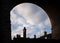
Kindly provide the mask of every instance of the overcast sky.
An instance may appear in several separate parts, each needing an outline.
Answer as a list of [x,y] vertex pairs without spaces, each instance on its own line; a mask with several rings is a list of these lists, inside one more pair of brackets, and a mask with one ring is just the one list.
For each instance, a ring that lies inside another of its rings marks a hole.
[[20,4],[16,6],[12,9],[10,13],[11,27],[12,33],[11,31],[12,35],[12,39],[15,35],[16,37],[16,34],[20,34],[22,38],[23,36],[23,28],[26,27],[27,31],[27,37],[34,38],[34,36],[35,34],[37,38],[43,35],[44,35],[44,31],[47,31],[48,34],[51,33],[51,24],[48,16],[46,12],[40,7],[34,4],[30,3],[23,3],[21,4]]

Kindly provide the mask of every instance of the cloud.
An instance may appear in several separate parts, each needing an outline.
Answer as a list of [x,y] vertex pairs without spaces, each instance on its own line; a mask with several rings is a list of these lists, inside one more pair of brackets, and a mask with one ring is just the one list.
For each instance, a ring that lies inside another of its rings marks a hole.
[[[33,24],[36,23],[36,24],[41,21],[41,22],[45,20],[48,16],[47,15],[43,10],[43,9],[33,4],[28,4],[24,3],[26,4],[21,4],[16,7],[15,8],[13,12],[14,12],[18,15],[23,16],[27,21],[28,22],[32,22],[29,24]],[[31,18],[32,18],[32,19],[31,20]],[[39,20],[39,18],[40,18],[40,19]]]
[[[15,36],[16,34],[20,34],[22,36],[24,35],[22,34],[23,32],[22,31],[23,31],[23,27],[26,27],[27,30],[27,37],[30,37],[31,38],[33,37],[33,35],[35,35],[36,34],[38,38],[40,36],[43,35],[44,32],[45,30],[45,28],[48,28],[47,30],[49,30],[47,31],[48,33],[50,32],[51,24],[48,16],[46,13],[42,8],[34,4],[31,4],[31,3],[23,3],[18,5],[11,10],[11,12],[10,11],[11,29],[12,29],[12,36]],[[49,31],[49,32],[48,32]]]

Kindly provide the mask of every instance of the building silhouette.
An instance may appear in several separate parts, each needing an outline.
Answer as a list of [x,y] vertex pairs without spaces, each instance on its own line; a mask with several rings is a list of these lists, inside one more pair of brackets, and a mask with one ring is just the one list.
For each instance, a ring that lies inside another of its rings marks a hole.
[[24,27],[23,32],[23,38],[26,38],[26,27]]
[[41,39],[52,39],[52,33],[48,34],[47,33],[45,30],[43,37],[42,35],[40,38]]
[[35,40],[36,39],[36,35],[34,35]]
[[47,39],[47,32],[45,30],[44,35],[45,36],[44,39]]
[[[30,37],[26,38],[26,27],[24,27],[23,32],[23,36],[22,38],[19,34],[15,35],[17,36],[12,39],[14,40],[17,39],[15,40],[21,39],[32,39],[30,38],[28,38]],[[49,34],[48,35],[46,31],[44,31],[44,35],[38,38],[39,39],[51,39],[52,37],[51,38],[52,34],[51,33]],[[37,39],[35,34],[34,37],[35,38],[31,38],[34,39]]]
[[18,35],[17,33],[16,37],[14,36],[13,40],[10,41],[13,43],[20,43],[24,41],[28,41],[32,43],[33,40],[35,43],[35,40],[39,40],[40,41],[42,39],[51,39],[52,37],[51,38],[52,34],[47,34],[47,32],[45,31],[43,36],[42,36],[38,38],[37,39],[35,34],[34,37],[35,38],[28,38],[30,37],[26,38],[26,28],[24,26],[23,33],[23,37],[20,37],[19,33]]
[[17,38],[20,38],[20,35],[17,34]]

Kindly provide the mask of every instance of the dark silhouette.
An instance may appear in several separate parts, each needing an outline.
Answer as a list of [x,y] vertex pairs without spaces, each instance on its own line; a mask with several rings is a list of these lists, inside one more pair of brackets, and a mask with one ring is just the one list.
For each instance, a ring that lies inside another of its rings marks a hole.
[[[0,29],[0,35],[1,33],[0,38],[2,41],[1,43],[4,43],[2,42],[7,43],[11,42],[11,25],[10,16],[10,12],[13,8],[14,7],[19,4],[22,3],[26,2],[31,3],[33,3],[39,6],[44,9],[50,18],[52,26],[52,34],[49,34],[46,36],[51,37],[52,35],[52,39],[60,39],[60,1],[58,0],[51,0],[53,1],[49,0],[5,0],[7,1],[3,0],[0,2],[2,2],[1,5],[2,10],[1,13],[0,18],[1,16],[1,22],[0,26],[1,24]],[[40,37],[41,40],[41,37],[45,37],[43,36]],[[1,29],[1,27],[2,27],[2,28]],[[39,39],[39,41],[40,41],[40,40]]]
[[47,34],[47,32],[45,31],[43,36],[39,37],[42,39],[52,39],[52,32],[51,34]]
[[26,28],[24,26],[23,33],[23,38],[26,38]]
[[23,32],[23,37],[19,37],[21,36],[18,34],[16,35],[17,37],[14,36],[13,40],[12,41],[13,43],[17,43],[25,40],[35,40],[46,39],[51,39],[51,34],[47,34],[47,32],[45,31],[43,36],[39,37],[41,38],[36,38],[36,35],[34,35],[34,38],[26,38],[26,27],[24,27]]
[[35,40],[36,39],[36,35],[34,35]]

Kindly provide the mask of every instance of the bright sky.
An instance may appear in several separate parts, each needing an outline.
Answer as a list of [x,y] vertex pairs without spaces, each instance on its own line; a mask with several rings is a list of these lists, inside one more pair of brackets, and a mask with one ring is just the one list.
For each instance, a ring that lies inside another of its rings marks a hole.
[[20,34],[22,38],[23,36],[23,28],[26,27],[27,31],[26,35],[27,33],[27,37],[34,38],[34,36],[35,34],[37,38],[38,38],[43,35],[44,35],[44,31],[47,31],[48,34],[51,33],[51,24],[48,16],[46,12],[40,7],[34,4],[30,3],[23,3],[21,4],[20,4],[16,6],[12,9],[10,13],[11,27],[12,33],[11,31],[12,35],[11,33],[13,39],[14,36],[16,36],[16,34]]

